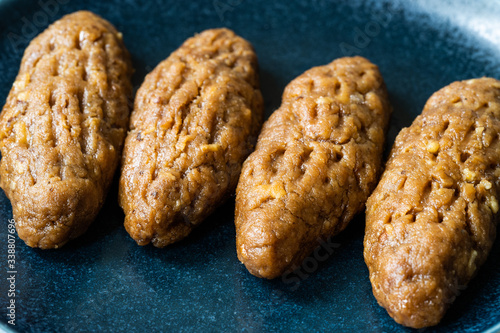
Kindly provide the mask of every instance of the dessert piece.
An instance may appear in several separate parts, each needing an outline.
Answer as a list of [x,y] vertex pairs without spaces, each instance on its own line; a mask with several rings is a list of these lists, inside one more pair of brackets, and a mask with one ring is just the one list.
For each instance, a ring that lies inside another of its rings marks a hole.
[[132,89],[130,81],[132,70],[130,59],[119,32],[108,22],[93,13],[81,11],[66,16],[54,23],[32,41],[25,51],[19,72],[0,117],[0,148],[2,156],[0,167],[0,184],[11,202],[18,235],[31,247],[57,248],[85,232],[100,210],[120,157],[121,148],[126,134]]
[[500,82],[489,77],[453,83],[433,94],[426,104],[421,115],[417,117],[411,126],[402,130],[397,137],[384,173],[379,184],[367,202],[364,258],[369,270],[374,295],[378,301],[398,323],[415,328],[437,325],[458,294],[468,283],[485,260],[495,239],[497,221],[500,167]]
[[235,224],[236,224],[238,258],[251,273],[259,277],[274,278],[297,266],[325,239],[338,233],[345,228],[356,213],[363,209],[366,200],[376,185],[381,171],[381,163],[385,134],[391,109],[382,76],[376,66],[362,57],[338,59],[327,65],[310,69],[292,81],[285,89],[280,108],[274,112],[264,125],[255,150],[244,163],[237,189]]
[[150,73],[138,91],[124,150],[119,195],[120,204],[125,213],[125,229],[140,246],[152,242],[154,246],[163,247],[184,238],[233,192],[237,183],[243,161],[253,149],[262,122],[263,102],[259,87],[256,55],[250,43],[227,29],[215,29],[205,31],[188,40]]

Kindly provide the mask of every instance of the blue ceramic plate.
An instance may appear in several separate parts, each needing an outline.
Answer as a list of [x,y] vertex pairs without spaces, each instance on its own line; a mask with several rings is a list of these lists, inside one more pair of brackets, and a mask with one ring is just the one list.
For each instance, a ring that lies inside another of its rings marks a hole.
[[[391,332],[412,331],[395,323],[374,299],[362,253],[364,215],[359,215],[330,245],[331,254],[310,258],[298,273],[271,282],[251,276],[235,256],[234,199],[223,205],[184,241],[164,249],[137,246],[123,229],[123,214],[117,203],[116,179],[102,211],[85,235],[58,250],[42,251],[28,247],[15,237],[15,273],[8,273],[8,223],[12,216],[10,204],[2,192],[0,196],[0,287],[0,324],[3,329],[23,332],[134,331],[318,331]],[[224,0],[202,1],[74,1],[64,0],[0,1],[0,100],[3,104],[13,82],[25,47],[33,37],[63,15],[81,9],[92,10],[112,22],[123,34],[135,66],[134,87],[138,87],[146,74],[190,36],[207,28],[227,26],[253,43],[260,60],[262,89],[266,103],[266,117],[279,106],[283,89],[288,82],[310,67],[325,64],[340,56],[359,54],[378,64],[386,80],[394,110],[389,137],[389,147],[400,128],[410,124],[433,92],[453,81],[482,76],[500,77],[500,6],[498,1],[375,1],[274,1]],[[498,241],[483,268],[449,310],[441,324],[425,331],[432,332],[493,332],[500,327],[500,245]],[[15,327],[8,324],[9,305],[15,299]],[[10,283],[5,282],[11,275],[15,277],[14,297],[9,294]]]

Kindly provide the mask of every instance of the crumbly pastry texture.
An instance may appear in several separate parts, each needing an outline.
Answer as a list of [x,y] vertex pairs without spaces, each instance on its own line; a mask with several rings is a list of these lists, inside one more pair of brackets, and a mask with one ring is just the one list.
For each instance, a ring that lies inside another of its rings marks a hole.
[[381,162],[384,140],[391,109],[382,76],[376,66],[362,57],[336,59],[328,65],[312,68],[289,83],[284,92],[281,106],[271,116],[264,125],[255,150],[244,163],[237,190],[235,221],[236,227],[238,257],[251,273],[259,277],[274,278],[300,265],[302,261],[320,242],[344,229],[356,213],[363,209],[366,200],[376,184],[381,171]]
[[228,29],[210,29],[189,39],[149,74],[138,91],[124,150],[119,195],[120,203],[125,213],[125,228],[134,240],[142,246],[151,242],[154,246],[163,247],[183,239],[235,190],[243,161],[253,149],[262,122],[263,102],[259,87],[256,55],[251,44]]
[[24,54],[19,72],[0,116],[0,148],[2,155],[0,166],[0,184],[11,202],[18,235],[30,246],[44,248],[58,248],[71,239],[84,233],[99,211],[119,160],[122,144],[125,137],[129,113],[129,102],[132,90],[130,80],[132,70],[128,53],[122,41],[121,35],[110,23],[90,12],[81,11],[66,16],[53,24],[31,42]]
[[367,202],[364,258],[369,269],[374,295],[378,301],[398,323],[415,328],[437,325],[456,297],[465,287],[485,260],[495,239],[500,185],[500,82],[491,78],[481,78],[453,83],[434,93],[427,102],[421,115],[417,117],[411,126],[403,129],[397,137],[381,181]]

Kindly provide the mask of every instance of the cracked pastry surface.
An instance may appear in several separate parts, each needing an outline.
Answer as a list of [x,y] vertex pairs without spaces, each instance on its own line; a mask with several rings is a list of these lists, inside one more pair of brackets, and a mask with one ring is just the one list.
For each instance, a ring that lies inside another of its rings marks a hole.
[[84,233],[99,211],[119,160],[129,116],[129,101],[132,91],[130,80],[132,69],[128,53],[122,41],[121,35],[109,22],[90,12],[81,11],[66,16],[53,24],[31,42],[24,53],[20,69],[0,116],[0,148],[2,155],[0,166],[0,184],[11,202],[18,235],[31,247],[56,248]]
[[259,87],[256,55],[250,43],[227,29],[210,29],[189,39],[149,74],[138,91],[124,150],[119,193],[120,204],[125,213],[125,229],[140,246],[150,243],[158,247],[163,247],[184,238],[233,192],[244,160],[253,149],[262,122],[263,102]]
[[337,59],[328,65],[312,68],[289,83],[284,92],[281,105],[266,122],[259,137],[256,149],[244,163],[237,190],[235,221],[236,227],[238,257],[252,274],[260,277],[274,278],[295,267],[318,246],[321,240],[336,234],[345,228],[354,215],[362,209],[368,196],[376,185],[381,169],[382,150],[391,109],[383,80],[378,68],[366,59],[359,57]]
[[495,239],[497,221],[500,167],[500,82],[489,77],[452,83],[433,94],[427,102],[421,115],[417,117],[411,126],[402,130],[397,137],[380,182],[367,202],[364,258],[369,270],[374,295],[378,301],[398,323],[415,328],[437,325],[456,297],[465,287],[485,260]]

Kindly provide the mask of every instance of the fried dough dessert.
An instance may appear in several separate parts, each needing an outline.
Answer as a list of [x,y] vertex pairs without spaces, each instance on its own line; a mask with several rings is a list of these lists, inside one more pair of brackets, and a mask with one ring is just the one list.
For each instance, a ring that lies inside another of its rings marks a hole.
[[292,81],[285,89],[280,108],[275,111],[264,125],[255,150],[244,163],[237,190],[235,222],[238,258],[253,275],[271,279],[297,267],[322,241],[344,229],[356,213],[363,209],[366,200],[376,184],[381,171],[381,161],[385,136],[391,109],[383,79],[377,67],[362,57],[346,58],[333,61],[328,65],[312,68]]
[[140,245],[151,243],[157,247],[163,247],[182,239],[230,195],[234,192],[243,162],[254,147],[262,121],[263,102],[259,87],[256,55],[250,43],[227,29],[211,29],[203,32],[188,40],[150,73],[138,91],[129,131],[124,148],[119,193],[120,204],[125,213],[125,228],[134,240]]
[[93,13],[81,11],[66,16],[56,22],[32,41],[24,53],[19,72],[0,117],[0,148],[2,156],[0,167],[0,184],[11,202],[18,235],[30,246],[46,249],[60,247],[68,241],[84,233],[100,209],[118,163],[128,121],[130,96],[132,91],[130,80],[132,71],[129,55],[122,41],[121,36],[111,24]]
[[488,77],[453,83],[433,94],[426,104],[422,113],[409,128],[404,128],[397,137],[384,173],[379,184],[367,202],[364,258],[369,269],[374,295],[378,301],[399,324],[415,328],[420,328],[438,324],[448,308],[484,262],[494,242],[496,232],[500,179],[500,81]]

